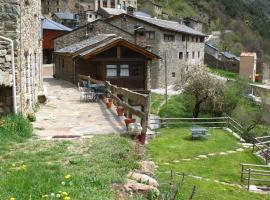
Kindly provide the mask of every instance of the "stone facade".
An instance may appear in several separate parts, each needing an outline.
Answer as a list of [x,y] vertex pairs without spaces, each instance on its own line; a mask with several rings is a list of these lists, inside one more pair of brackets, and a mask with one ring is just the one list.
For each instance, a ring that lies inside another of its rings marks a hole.
[[[204,41],[202,37],[174,32],[168,30],[162,29],[158,27],[134,18],[126,16],[125,18],[117,17],[109,21],[112,24],[122,29],[134,34],[134,27],[141,26],[145,29],[147,46],[153,50],[151,51],[162,57],[164,60],[156,61],[154,62],[151,69],[151,86],[153,89],[157,88],[164,87],[165,83],[165,53],[167,58],[167,70],[168,84],[170,85],[178,83],[182,80],[183,70],[187,70],[191,67],[202,66],[204,63]],[[172,41],[165,41],[165,35],[170,35],[173,37]],[[153,37],[148,35],[151,33],[155,35]],[[183,36],[185,37],[185,41],[182,40]]]
[[88,26],[83,26],[61,37],[55,39],[54,42],[54,46],[55,50],[57,50],[65,47],[70,45],[84,40],[90,37],[94,36],[98,34],[115,34],[129,41],[130,42],[134,43],[135,39],[134,39],[133,35],[105,22],[101,20],[97,20],[92,23],[87,25]]
[[145,0],[145,2],[144,0],[140,6],[140,10],[150,14],[151,16],[158,17],[162,17],[163,13],[163,7],[157,3],[156,4],[155,0]]
[[82,1],[74,0],[41,0],[42,2],[42,14],[44,15],[48,15],[54,13],[61,12],[65,12],[78,13],[82,11],[90,10],[93,11],[97,11],[100,7],[103,8],[114,8],[127,10],[125,9],[129,6],[131,6],[137,9],[137,0],[86,0]]
[[[32,111],[36,103],[37,97],[39,90],[42,86],[41,64],[42,60],[42,38],[40,12],[41,14],[41,4],[40,0],[28,0],[24,1],[18,0],[0,0],[0,35],[12,39],[14,42],[15,61],[17,92],[17,105],[18,111],[24,114]],[[12,97],[11,56],[11,49],[7,42],[0,40],[0,74],[1,80],[0,95],[0,114],[11,110],[12,106]]]

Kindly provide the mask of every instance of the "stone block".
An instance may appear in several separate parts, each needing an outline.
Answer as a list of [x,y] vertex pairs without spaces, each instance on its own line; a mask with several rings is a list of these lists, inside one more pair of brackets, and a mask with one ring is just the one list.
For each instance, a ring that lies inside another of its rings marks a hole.
[[4,57],[0,57],[0,64],[2,64],[6,62]]
[[10,62],[12,59],[11,55],[7,55],[5,56],[6,62]]
[[5,56],[7,54],[7,50],[5,49],[1,50],[0,51],[0,56]]

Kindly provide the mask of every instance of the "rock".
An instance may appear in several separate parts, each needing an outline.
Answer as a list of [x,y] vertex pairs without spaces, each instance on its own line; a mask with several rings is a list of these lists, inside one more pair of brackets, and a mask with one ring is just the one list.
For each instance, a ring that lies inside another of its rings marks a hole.
[[183,161],[190,161],[192,160],[188,158],[186,159],[180,159]]
[[133,180],[128,180],[126,184],[123,186],[125,191],[128,193],[136,193],[141,194],[146,197],[150,197],[148,196],[154,193],[158,196],[160,195],[160,194],[159,190],[155,187],[151,185],[147,185],[140,183],[137,182]]
[[128,178],[133,179],[131,180],[136,180],[137,182],[146,184],[158,188],[159,186],[158,182],[153,178],[145,174],[143,174],[135,172],[131,172],[128,174]]
[[11,55],[7,55],[5,56],[6,62],[10,62],[12,58]]
[[4,49],[2,50],[0,50],[0,56],[5,56],[7,53],[8,52]]
[[208,157],[205,155],[199,155],[198,158],[206,159]]
[[141,170],[144,172],[151,173],[149,174],[154,174],[154,172],[156,168],[156,166],[154,162],[150,161],[140,161],[139,164],[141,166]]
[[245,150],[243,148],[239,148],[235,150],[238,152],[241,152]]
[[228,153],[224,152],[220,152],[219,155],[228,155]]
[[209,153],[208,156],[215,156],[217,154],[215,153]]
[[237,152],[235,151],[233,151],[231,150],[226,153],[232,154]]

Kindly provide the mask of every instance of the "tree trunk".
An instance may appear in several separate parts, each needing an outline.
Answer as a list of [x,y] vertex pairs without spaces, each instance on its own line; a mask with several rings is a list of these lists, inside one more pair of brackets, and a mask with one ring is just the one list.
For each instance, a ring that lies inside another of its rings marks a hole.
[[200,106],[202,102],[196,102],[195,106],[193,110],[193,116],[194,118],[198,118],[200,111]]

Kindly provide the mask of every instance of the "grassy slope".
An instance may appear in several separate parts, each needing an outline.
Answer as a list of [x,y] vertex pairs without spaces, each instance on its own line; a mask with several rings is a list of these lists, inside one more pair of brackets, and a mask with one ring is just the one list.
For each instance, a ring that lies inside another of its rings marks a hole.
[[151,93],[151,113],[154,114],[158,114],[157,111],[158,113],[158,109],[161,104],[164,100],[164,96],[159,94],[153,93]]
[[[161,135],[150,142],[148,146],[148,152],[150,156],[156,163],[159,167],[156,173],[159,180],[162,185],[161,190],[165,192],[168,186],[169,178],[168,171],[173,170],[174,172],[190,174],[197,176],[201,176],[205,178],[210,178],[210,181],[202,180],[197,180],[190,177],[186,177],[184,186],[182,190],[182,195],[183,199],[187,199],[191,192],[193,185],[197,185],[197,190],[195,200],[205,199],[210,200],[220,199],[229,200],[245,199],[260,200],[269,200],[270,198],[263,195],[249,193],[237,187],[225,186],[219,183],[215,183],[214,180],[240,184],[240,163],[247,163],[262,164],[262,162],[252,155],[249,151],[241,152],[225,156],[215,156],[204,160],[182,161],[178,163],[171,162],[174,160],[179,160],[182,158],[192,158],[199,155],[207,153],[218,152],[229,150],[234,150],[239,147],[236,140],[221,130],[214,130],[210,139],[202,141],[191,141],[188,139],[190,132],[185,128],[161,129]],[[169,165],[165,164],[168,162],[172,164]]]
[[[6,142],[0,142],[0,190],[1,198],[8,199],[12,196],[18,199],[41,199],[42,195],[54,193],[67,192],[70,197],[77,200],[84,199],[88,199],[99,200],[101,196],[105,200],[113,199],[113,193],[111,187],[113,183],[123,182],[123,179],[129,170],[137,167],[135,154],[133,146],[127,139],[116,136],[105,136],[103,137],[95,137],[89,140],[81,141],[37,141],[35,140],[22,143]],[[64,176],[70,174],[71,178],[67,180]],[[23,169],[22,165],[26,165],[26,170]],[[15,163],[15,167],[11,166]]]

